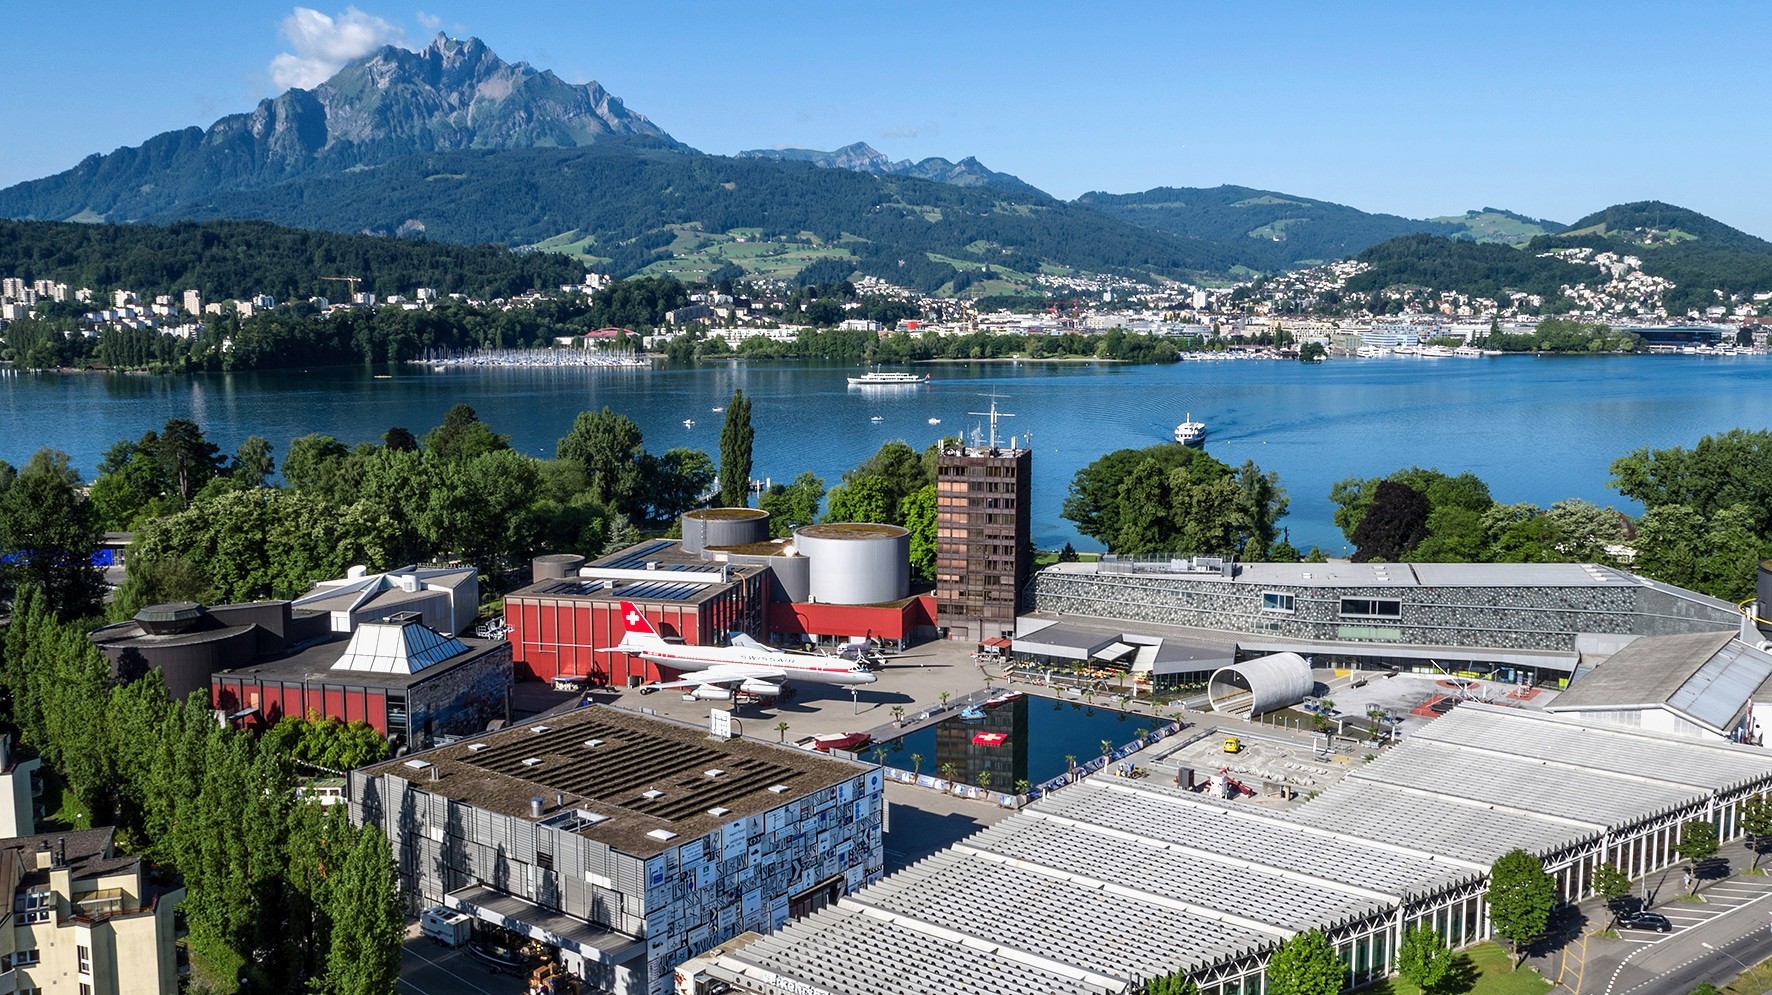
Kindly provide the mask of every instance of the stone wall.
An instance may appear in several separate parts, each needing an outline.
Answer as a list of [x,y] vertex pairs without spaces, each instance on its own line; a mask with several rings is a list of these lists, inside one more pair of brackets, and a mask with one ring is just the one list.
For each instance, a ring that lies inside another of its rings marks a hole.
[[427,749],[434,745],[437,737],[460,737],[484,731],[491,720],[505,717],[506,695],[512,683],[512,651],[510,643],[501,643],[481,656],[451,668],[413,685],[407,695],[409,737],[415,749]]

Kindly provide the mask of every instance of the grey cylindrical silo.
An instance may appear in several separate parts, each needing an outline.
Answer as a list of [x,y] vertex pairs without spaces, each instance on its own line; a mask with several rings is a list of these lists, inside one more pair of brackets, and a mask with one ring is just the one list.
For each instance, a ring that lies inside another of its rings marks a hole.
[[799,552],[809,559],[809,592],[811,600],[826,603],[858,605],[877,604],[902,599],[909,594],[908,531],[900,526],[865,523],[831,523],[804,527],[796,531],[795,544]]
[[538,556],[532,559],[532,583],[538,583],[546,580],[559,579],[576,576],[585,561],[585,557],[577,554],[560,553]]
[[771,592],[773,598],[777,593],[792,603],[804,603],[810,599],[810,558],[802,554],[790,543],[780,554],[767,557],[766,564],[771,569],[777,588]]
[[760,509],[744,508],[713,508],[692,510],[681,515],[683,552],[698,554],[710,547],[742,546],[765,541],[769,538],[769,513]]

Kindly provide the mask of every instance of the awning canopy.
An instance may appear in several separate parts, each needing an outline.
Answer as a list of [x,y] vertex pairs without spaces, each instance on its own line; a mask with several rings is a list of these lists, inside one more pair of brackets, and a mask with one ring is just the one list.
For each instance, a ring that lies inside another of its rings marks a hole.
[[444,896],[444,906],[464,912],[484,921],[509,929],[550,945],[577,952],[588,959],[611,965],[625,963],[645,953],[646,945],[643,941],[586,922],[563,913],[545,909],[520,898],[473,884]]
[[1093,659],[1109,662],[1116,661],[1120,659],[1133,651],[1135,647],[1122,642],[1116,641],[1092,654]]

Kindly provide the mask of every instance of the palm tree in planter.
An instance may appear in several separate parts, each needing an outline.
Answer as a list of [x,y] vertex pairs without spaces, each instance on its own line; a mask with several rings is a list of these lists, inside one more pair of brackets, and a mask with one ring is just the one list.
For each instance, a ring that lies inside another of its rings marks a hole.
[[937,696],[942,707],[945,708],[951,696],[951,692],[943,691]]
[[920,766],[925,758],[919,753],[912,753],[910,758],[913,764],[913,772],[914,776],[920,775]]
[[902,728],[903,717],[905,713],[905,707],[902,705],[893,705],[890,710],[896,725]]
[[988,790],[992,780],[992,774],[987,770],[980,772],[976,779],[979,787]]
[[957,772],[957,766],[952,762],[943,762],[937,770],[942,779],[948,782],[950,791],[957,787],[955,776]]
[[785,743],[785,732],[790,728],[789,724],[784,720],[776,723],[775,728],[778,733],[780,738],[780,742]]

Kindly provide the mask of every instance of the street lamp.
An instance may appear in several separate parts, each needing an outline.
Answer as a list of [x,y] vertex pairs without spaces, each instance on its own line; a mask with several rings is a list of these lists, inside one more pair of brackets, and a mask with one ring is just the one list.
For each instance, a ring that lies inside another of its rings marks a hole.
[[1751,967],[1734,955],[1723,949],[1716,947],[1709,943],[1701,941],[1700,945],[1706,949],[1716,953],[1721,953],[1728,957],[1742,967],[1744,971],[1752,971]]
[[849,689],[852,697],[853,710],[852,714],[859,714],[859,688],[852,685]]

